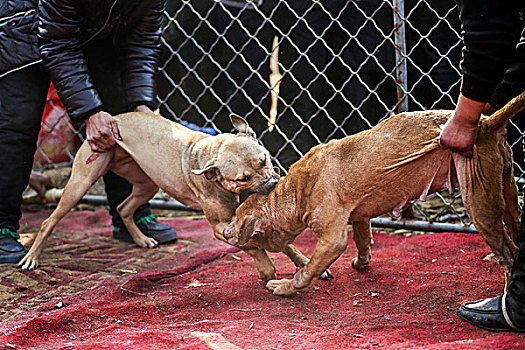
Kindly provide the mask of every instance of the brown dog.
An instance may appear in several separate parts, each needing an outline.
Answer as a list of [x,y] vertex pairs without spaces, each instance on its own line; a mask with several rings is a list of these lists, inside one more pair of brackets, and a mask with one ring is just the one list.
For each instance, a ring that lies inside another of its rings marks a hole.
[[[370,219],[392,210],[397,215],[406,202],[418,198],[424,201],[427,195],[447,187],[450,192],[459,185],[465,207],[474,224],[505,270],[506,282],[510,281],[511,266],[517,249],[516,242],[519,228],[518,219],[517,187],[513,178],[511,150],[504,138],[506,122],[525,107],[525,92],[490,117],[483,117],[480,122],[478,137],[470,159],[439,147],[440,126],[451,116],[452,111],[432,111],[404,113],[392,116],[370,130],[313,148],[290,168],[288,175],[280,180],[275,189],[269,195],[253,194],[236,210],[236,218],[223,233],[231,244],[249,249],[258,248],[275,252],[284,250],[307,226],[316,234],[318,242],[310,261],[294,275],[293,279],[270,280],[265,286],[275,294],[287,296],[308,289],[331,264],[343,253],[347,246],[347,222],[352,222],[358,255],[352,262],[353,268],[360,269],[369,264],[371,238]],[[505,233],[504,221],[512,239]]]
[[[279,176],[273,168],[268,151],[258,143],[255,134],[244,119],[235,115],[230,116],[233,126],[240,132],[236,135],[230,134],[222,134],[215,136],[193,131],[181,125],[149,113],[127,113],[116,117],[122,141],[118,141],[116,146],[104,153],[93,153],[86,141],[80,148],[75,158],[70,179],[56,210],[43,223],[36,239],[29,252],[18,264],[24,269],[32,269],[38,266],[40,253],[46,240],[59,220],[83,197],[88,190],[102,175],[111,170],[129,180],[133,185],[133,193],[118,206],[118,211],[135,242],[139,246],[152,248],[158,244],[155,240],[144,235],[133,222],[133,214],[139,206],[149,201],[157,192],[160,187],[171,196],[189,207],[203,211],[213,228],[217,238],[224,240],[222,232],[230,222],[240,201],[239,196],[254,192],[268,193],[275,185]],[[259,251],[254,251],[254,259],[258,259]]]

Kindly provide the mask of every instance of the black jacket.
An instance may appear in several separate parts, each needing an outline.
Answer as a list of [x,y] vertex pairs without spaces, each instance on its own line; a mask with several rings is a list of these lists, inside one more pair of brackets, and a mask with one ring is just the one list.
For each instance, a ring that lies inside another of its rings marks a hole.
[[[462,81],[461,91],[463,95],[471,99],[482,102],[489,102],[497,86],[505,76],[506,80],[502,83],[508,87],[513,86],[519,91],[509,92],[511,96],[520,93],[519,88],[523,89],[523,85],[518,83],[525,81],[525,33],[522,16],[525,5],[525,0],[509,0],[505,1],[497,0],[456,0],[458,4],[462,26],[463,48],[463,59],[461,63]],[[509,97],[505,97],[496,104],[507,103]],[[522,86],[516,88],[517,84]],[[503,91],[498,92],[504,95]]]
[[36,8],[38,0],[28,0],[24,1],[18,0],[0,0],[0,78],[14,70],[22,68],[26,66],[40,62],[40,54],[37,45],[37,39],[36,35],[38,20]]
[[[0,13],[16,14],[17,22],[0,29],[7,33],[7,38],[0,40],[0,46],[15,46],[21,55],[16,57],[10,54],[1,56],[6,66],[0,59],[0,67],[3,72],[21,67],[31,62],[41,59],[53,82],[62,101],[66,107],[71,118],[76,121],[82,120],[94,113],[103,109],[102,102],[89,76],[82,50],[83,46],[98,40],[111,41],[120,54],[118,58],[122,64],[122,79],[126,95],[126,103],[130,109],[139,104],[147,104],[152,110],[156,108],[156,86],[155,81],[158,69],[162,14],[167,0],[38,0],[38,16],[34,16],[34,8],[30,7],[37,2],[20,0],[8,1],[0,0]],[[22,11],[30,11],[30,18],[23,16]],[[31,23],[24,27],[22,19]],[[2,7],[3,3],[7,4],[5,12]]]

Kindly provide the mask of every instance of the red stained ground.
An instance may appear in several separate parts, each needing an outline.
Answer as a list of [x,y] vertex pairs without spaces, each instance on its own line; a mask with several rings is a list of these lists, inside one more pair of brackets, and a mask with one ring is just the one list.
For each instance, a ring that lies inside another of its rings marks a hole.
[[[355,255],[355,248],[351,240],[347,251],[330,267],[335,279],[327,281],[318,281],[310,291],[288,298],[273,296],[258,279],[252,259],[243,252],[227,253],[189,271],[175,267],[167,271],[143,273],[130,278],[123,278],[119,286],[102,287],[83,297],[81,302],[35,317],[14,329],[3,329],[0,344],[8,344],[18,349],[183,349],[465,349],[525,349],[525,335],[513,333],[494,333],[477,329],[456,317],[457,308],[463,302],[496,295],[503,291],[503,270],[495,263],[482,260],[490,251],[479,235],[446,233],[407,237],[395,236],[379,233],[374,236],[375,243],[370,266],[362,272],[351,269],[351,260]],[[282,254],[272,254],[280,278],[291,278],[296,268]],[[296,241],[297,247],[310,256],[315,246],[315,237],[306,231]],[[190,240],[194,232],[179,232],[181,238]],[[201,221],[202,230],[210,230],[207,221]],[[210,234],[209,244],[216,244]],[[164,219],[165,224],[174,219]]]

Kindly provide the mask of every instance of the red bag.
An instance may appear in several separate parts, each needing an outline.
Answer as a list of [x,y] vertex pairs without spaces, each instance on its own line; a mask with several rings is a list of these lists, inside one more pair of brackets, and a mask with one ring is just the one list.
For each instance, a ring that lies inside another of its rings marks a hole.
[[69,118],[55,90],[53,84],[50,84],[47,97],[47,101],[44,110],[37,144],[38,148],[35,155],[34,163],[40,167],[47,165],[65,163],[71,163],[74,155],[81,143],[81,140]]

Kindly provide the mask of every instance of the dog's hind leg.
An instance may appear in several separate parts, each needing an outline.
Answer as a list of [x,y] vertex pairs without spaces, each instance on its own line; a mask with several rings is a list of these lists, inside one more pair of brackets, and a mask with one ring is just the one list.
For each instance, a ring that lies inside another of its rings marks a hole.
[[86,193],[91,187],[107,170],[113,155],[113,151],[102,153],[93,153],[86,141],[79,150],[75,158],[70,178],[65,188],[57,207],[53,212],[42,224],[34,242],[29,251],[19,263],[18,266],[25,270],[31,270],[37,267],[39,263],[39,257],[45,243],[55,226]]
[[159,188],[144,172],[135,161],[130,158],[125,157],[123,162],[119,161],[117,166],[111,168],[115,173],[128,179],[133,185],[132,193],[121,203],[117,206],[117,210],[134,241],[138,246],[142,247],[153,248],[159,244],[156,240],[143,234],[137,226],[133,219],[134,212],[142,205],[147,203],[157,192]]
[[352,259],[352,267],[357,270],[361,270],[370,263],[371,257],[371,251],[370,247],[372,243],[372,236],[370,224],[370,220],[367,219],[362,221],[358,221],[356,220],[352,221],[353,233],[353,238],[355,242],[358,252],[358,256]]
[[463,201],[471,220],[482,237],[491,249],[500,265],[504,266],[505,274],[505,290],[511,282],[511,270],[517,247],[505,231],[503,223],[505,206],[502,181],[503,163],[481,158],[493,156],[487,151],[482,154],[475,152],[472,158],[465,158],[454,154],[456,168]]

